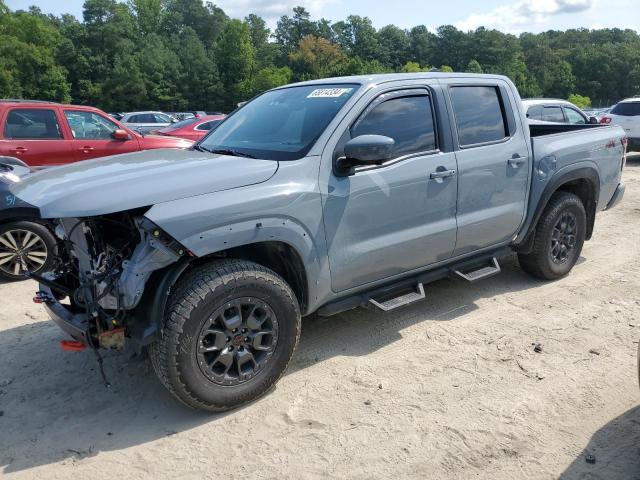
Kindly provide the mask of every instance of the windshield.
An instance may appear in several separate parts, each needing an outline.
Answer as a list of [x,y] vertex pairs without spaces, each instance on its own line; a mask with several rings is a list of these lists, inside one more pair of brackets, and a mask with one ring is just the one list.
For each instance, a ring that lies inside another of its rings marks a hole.
[[275,160],[295,160],[305,156],[332,119],[360,86],[353,84],[329,84],[292,87],[267,92],[246,104],[223,122],[199,144],[200,148],[210,151],[231,151],[257,158]]

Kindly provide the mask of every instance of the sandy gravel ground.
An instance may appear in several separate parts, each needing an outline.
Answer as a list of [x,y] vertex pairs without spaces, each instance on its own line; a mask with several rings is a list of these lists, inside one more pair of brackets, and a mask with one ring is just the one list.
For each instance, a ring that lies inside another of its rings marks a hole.
[[[127,355],[109,355],[105,365],[113,387],[108,391],[102,386],[92,352],[64,353],[57,344],[64,336],[31,301],[34,284],[0,284],[0,475],[18,479],[69,478],[311,478],[487,478],[640,479],[640,397],[636,366],[637,341],[640,337],[640,159],[631,160],[626,170],[627,196],[618,208],[598,215],[594,239],[586,244],[582,259],[568,278],[549,284],[527,278],[514,260],[504,263],[504,274],[474,285],[451,279],[427,287],[428,300],[387,315],[362,309],[327,319],[305,318],[301,342],[290,368],[273,392],[253,404],[225,415],[210,415],[187,410],[172,400],[156,380],[146,360]],[[586,463],[585,454],[594,454],[597,463]],[[533,352],[539,342],[542,352]]]

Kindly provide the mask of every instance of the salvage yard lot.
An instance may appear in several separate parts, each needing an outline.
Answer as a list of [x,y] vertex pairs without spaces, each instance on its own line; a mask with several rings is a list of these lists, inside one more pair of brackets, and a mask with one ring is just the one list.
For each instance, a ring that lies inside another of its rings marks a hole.
[[[191,411],[176,403],[160,385],[147,362],[128,354],[107,354],[106,372],[113,386],[105,391],[92,352],[64,353],[57,346],[64,335],[31,300],[35,283],[0,284],[0,473],[15,478],[161,478],[324,478],[328,476],[356,478],[577,478],[590,473],[596,478],[629,479],[640,475],[640,402],[636,365],[637,342],[640,337],[640,157],[631,158],[623,176],[628,192],[619,206],[598,216],[593,240],[585,244],[581,259],[567,279],[549,283],[535,281],[520,270],[515,259],[503,262],[504,274],[473,285],[450,279],[426,287],[427,300],[387,315],[362,308],[329,318],[304,318],[301,341],[288,372],[269,395],[243,408],[220,416]],[[595,455],[596,464],[585,463],[586,453]]]

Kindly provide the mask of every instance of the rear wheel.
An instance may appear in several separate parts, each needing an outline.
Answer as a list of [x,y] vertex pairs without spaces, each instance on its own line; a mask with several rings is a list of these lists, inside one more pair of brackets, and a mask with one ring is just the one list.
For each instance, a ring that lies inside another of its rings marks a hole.
[[47,228],[40,224],[28,221],[18,221],[0,226],[0,279],[13,281],[26,279],[26,272],[33,273],[39,273],[46,270],[50,266],[55,252],[56,242],[52,234]]
[[150,356],[156,373],[167,389],[179,400],[190,407],[212,411],[221,411],[237,407],[260,396],[276,383],[287,367],[299,339],[301,318],[297,299],[285,281],[273,271],[252,262],[237,260],[220,260],[197,268],[181,279],[169,301],[162,338],[150,347]]
[[557,279],[568,274],[579,258],[584,242],[586,231],[586,214],[584,206],[580,198],[570,192],[557,192],[550,200],[542,215],[536,228],[533,248],[530,254],[518,254],[520,266],[528,273],[538,278],[549,280]]

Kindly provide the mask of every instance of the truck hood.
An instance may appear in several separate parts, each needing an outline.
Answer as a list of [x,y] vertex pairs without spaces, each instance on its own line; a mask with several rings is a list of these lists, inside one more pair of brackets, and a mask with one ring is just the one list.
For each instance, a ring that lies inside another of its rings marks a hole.
[[86,217],[107,214],[184,198],[261,183],[269,179],[277,171],[278,161],[241,158],[188,150],[157,149],[96,159],[36,172],[9,186],[11,193],[24,202],[39,208],[42,218]]

